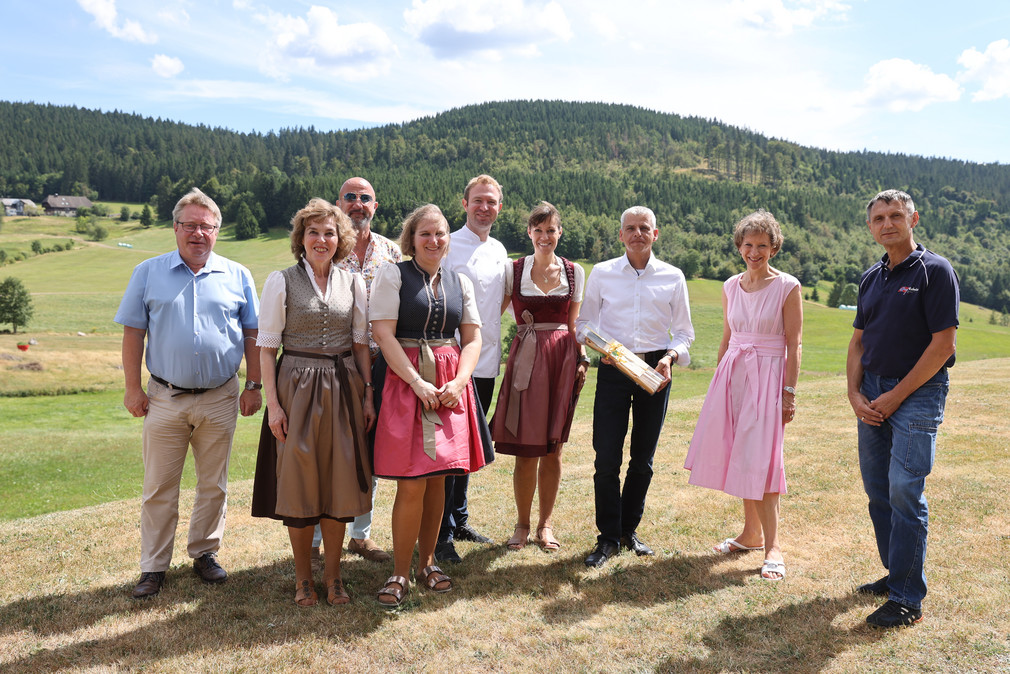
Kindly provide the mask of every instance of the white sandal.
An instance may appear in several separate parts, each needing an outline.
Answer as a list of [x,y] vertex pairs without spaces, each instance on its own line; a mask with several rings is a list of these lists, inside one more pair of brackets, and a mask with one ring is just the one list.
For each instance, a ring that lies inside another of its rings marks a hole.
[[[768,581],[780,581],[784,579],[786,575],[786,568],[785,563],[766,559],[763,563],[761,570],[761,579]],[[780,574],[780,577],[771,577],[764,575],[767,573],[775,573]]]
[[763,549],[763,545],[754,547],[750,547],[742,545],[732,538],[728,538],[711,549],[715,552],[723,554],[730,554],[736,552],[744,552]]

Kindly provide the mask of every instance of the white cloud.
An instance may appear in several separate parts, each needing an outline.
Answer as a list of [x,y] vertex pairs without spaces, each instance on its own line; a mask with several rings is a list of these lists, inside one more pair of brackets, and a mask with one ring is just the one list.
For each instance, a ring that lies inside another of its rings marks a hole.
[[893,58],[875,63],[869,70],[865,78],[866,85],[861,94],[862,104],[872,107],[883,107],[892,112],[920,111],[928,105],[935,103],[956,101],[961,97],[962,89],[952,78],[944,74],[933,73],[929,67],[904,59]]
[[272,13],[255,17],[274,33],[261,60],[261,69],[266,75],[286,81],[292,73],[303,74],[307,72],[359,81],[389,72],[391,57],[396,54],[396,47],[386,33],[374,23],[339,24],[337,14],[328,8],[320,6],[312,6],[304,18]]
[[981,82],[981,88],[972,94],[972,101],[990,101],[1005,97],[1010,97],[1010,41],[1003,39],[990,43],[983,54],[973,48],[965,50],[956,61],[966,69],[957,78],[963,82]]
[[727,9],[728,16],[750,27],[780,35],[788,35],[798,28],[810,28],[816,20],[827,17],[845,20],[847,10],[851,9],[847,3],[835,0],[752,0],[733,0]]
[[94,17],[95,24],[113,36],[123,40],[151,44],[157,42],[157,36],[146,31],[138,22],[131,20],[119,21],[115,0],[77,0],[80,7],[86,12]]
[[157,14],[158,22],[179,26],[188,26],[190,23],[190,17],[187,11],[181,7],[165,8]]
[[572,30],[564,10],[556,0],[545,3],[523,0],[413,0],[411,9],[403,11],[407,29],[432,51],[437,58],[446,59],[478,52],[496,60],[503,58],[505,52],[528,56],[539,54],[538,45],[558,40],[567,41],[572,38]]
[[158,54],[153,57],[151,61],[151,66],[155,73],[161,77],[166,78],[173,78],[184,70],[184,65],[180,59],[162,54]]

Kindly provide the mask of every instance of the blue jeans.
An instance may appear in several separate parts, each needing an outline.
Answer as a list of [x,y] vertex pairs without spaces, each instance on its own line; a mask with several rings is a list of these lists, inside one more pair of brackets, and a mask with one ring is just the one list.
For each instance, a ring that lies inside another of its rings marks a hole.
[[[864,489],[869,499],[869,513],[874,529],[879,554],[884,567],[888,569],[889,599],[918,610],[927,591],[924,566],[928,525],[928,507],[924,493],[924,482],[934,463],[937,429],[942,422],[949,381],[945,367],[908,397],[889,419],[878,427],[858,422],[859,460]],[[897,386],[898,380],[865,372],[860,390],[870,401]]]
[[[598,542],[608,541],[617,546],[621,537],[635,532],[643,516],[646,498],[653,474],[653,460],[665,419],[670,389],[670,384],[652,396],[639,387],[615,367],[600,363],[597,372],[597,385],[593,421],[593,445],[596,454],[594,480],[596,523],[599,533]],[[630,410],[632,421],[628,466],[622,490],[620,477]],[[666,351],[660,350],[647,355],[646,362],[653,368]]]

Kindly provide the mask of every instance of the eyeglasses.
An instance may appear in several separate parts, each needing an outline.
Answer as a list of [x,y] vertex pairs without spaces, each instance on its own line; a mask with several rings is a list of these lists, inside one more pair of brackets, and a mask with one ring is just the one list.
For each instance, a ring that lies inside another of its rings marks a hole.
[[358,199],[362,204],[370,203],[375,198],[370,195],[366,194],[358,195],[354,193],[350,192],[343,195],[344,200],[349,202],[353,202]]
[[186,233],[193,233],[199,229],[200,232],[205,235],[210,235],[219,229],[219,225],[215,225],[192,223],[176,222]]

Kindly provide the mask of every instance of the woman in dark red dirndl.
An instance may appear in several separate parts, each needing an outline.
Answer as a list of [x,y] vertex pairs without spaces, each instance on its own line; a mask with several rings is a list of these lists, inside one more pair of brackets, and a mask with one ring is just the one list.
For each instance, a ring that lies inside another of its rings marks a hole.
[[575,338],[575,323],[582,300],[585,276],[582,267],[554,254],[562,232],[559,212],[550,204],[542,201],[529,216],[527,230],[534,247],[534,254],[515,260],[501,311],[511,302],[519,330],[511,348],[491,425],[496,452],[516,456],[513,483],[517,512],[517,522],[513,535],[507,542],[509,549],[519,550],[529,542],[532,503],[535,492],[539,492],[539,517],[534,541],[546,551],[554,551],[561,547],[553,532],[552,515],[560,484],[562,446],[567,441],[578,396],[584,382],[589,362],[584,349]]

